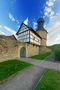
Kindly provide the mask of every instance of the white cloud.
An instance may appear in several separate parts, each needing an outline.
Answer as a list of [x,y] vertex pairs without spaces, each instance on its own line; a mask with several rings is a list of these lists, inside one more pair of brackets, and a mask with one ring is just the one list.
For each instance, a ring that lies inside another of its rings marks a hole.
[[9,18],[13,21],[15,21],[15,19],[11,13],[9,13]]
[[54,15],[54,11],[51,11],[50,16],[53,16]]
[[37,28],[37,23],[35,22],[33,22],[33,29],[36,30]]
[[25,19],[23,23],[27,25],[28,25],[28,23],[29,21],[27,16],[26,21]]
[[52,8],[50,7],[45,7],[45,12],[49,13],[50,12],[52,11]]
[[5,35],[5,33],[1,31],[0,34],[1,35]]
[[60,35],[58,35],[56,39],[56,41],[58,41],[59,43],[60,39]]
[[54,10],[53,12],[53,7],[55,3],[56,0],[47,0],[44,12],[44,17],[46,17],[46,16],[50,18],[52,18],[55,14]]
[[[16,38],[16,31],[6,26],[0,24],[0,28],[6,30],[5,32],[2,32],[2,30],[0,30],[0,34],[8,35],[6,34],[9,32],[9,35],[14,35]],[[6,31],[7,33],[5,33]]]
[[54,2],[50,1],[47,1],[46,4],[47,5],[50,7],[54,5]]
[[11,21],[13,21],[17,23],[18,25],[19,23],[19,21],[15,19],[15,18],[10,12],[8,15]]
[[47,45],[59,44],[60,42],[60,17],[59,19],[60,15],[60,14],[56,14],[56,17],[55,15],[53,19],[50,19],[49,25],[47,27],[46,25],[46,29],[48,32],[48,38]]
[[3,27],[3,28],[12,34],[14,34],[15,36],[16,32],[17,31],[15,31],[10,28],[6,26]]

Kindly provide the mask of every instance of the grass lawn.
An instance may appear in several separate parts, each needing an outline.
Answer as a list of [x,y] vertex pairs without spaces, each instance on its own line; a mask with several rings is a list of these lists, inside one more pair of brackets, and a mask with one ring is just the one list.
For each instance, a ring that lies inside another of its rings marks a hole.
[[60,72],[58,71],[47,69],[46,69],[44,73],[42,78],[38,84],[35,90],[60,90]]
[[56,61],[60,61],[60,48],[56,48],[54,52],[55,53],[55,57]]
[[10,61],[5,61],[0,63],[0,81],[4,80],[5,79],[15,73],[29,66],[30,66],[30,64],[23,62],[19,60],[8,60]]
[[33,59],[43,60],[44,59],[52,53],[50,52],[46,52],[48,53],[44,53],[37,55],[30,57]]
[[53,53],[54,51],[55,59],[56,61],[60,61],[60,44],[56,44],[58,45],[49,46],[50,50],[51,48]]

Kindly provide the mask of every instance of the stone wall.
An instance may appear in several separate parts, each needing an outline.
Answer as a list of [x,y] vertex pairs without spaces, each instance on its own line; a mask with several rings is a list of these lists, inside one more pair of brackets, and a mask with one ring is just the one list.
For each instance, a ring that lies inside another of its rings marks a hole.
[[[44,46],[40,46],[39,48],[39,46],[27,43],[21,43],[16,40],[14,36],[7,36],[9,37],[5,36],[1,36],[0,34],[0,62],[6,60],[14,59],[19,58],[20,60],[21,56],[20,58],[21,53],[21,49],[24,48],[25,48],[26,52],[26,57],[30,57],[38,54],[41,52],[44,52],[44,49],[46,52],[46,46],[42,47]],[[22,55],[24,53],[23,51]]]
[[37,30],[36,32],[43,38],[47,39],[47,31],[45,30]]
[[41,40],[41,46],[45,46],[46,48],[47,36],[47,31],[43,30],[37,30],[36,32],[40,35],[42,39]]
[[25,48],[26,50],[26,57],[31,57],[31,56],[39,54],[39,46],[37,46],[32,44],[24,43],[20,43],[22,44],[18,45],[18,56],[20,59],[20,52],[21,54],[20,50],[21,48]]
[[21,48],[23,48],[23,46],[26,50],[26,57],[30,57],[34,55],[39,54],[39,46],[33,45],[34,44],[23,43],[17,42],[17,40],[12,36],[9,37],[5,36],[0,36],[0,62],[6,60],[14,59],[18,58],[22,58],[20,56],[21,51],[20,53]]
[[14,37],[12,36],[7,36],[9,37],[3,36],[0,35],[0,62],[4,60],[9,59],[17,58],[18,54],[17,48],[18,50],[18,44]]
[[39,54],[39,46],[34,45],[30,44],[27,44],[26,47],[26,57],[29,57]]

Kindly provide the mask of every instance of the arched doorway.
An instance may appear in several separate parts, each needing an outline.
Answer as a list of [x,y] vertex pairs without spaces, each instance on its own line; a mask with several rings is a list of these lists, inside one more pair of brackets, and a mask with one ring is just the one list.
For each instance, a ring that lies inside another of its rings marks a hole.
[[26,50],[23,46],[20,50],[20,57],[26,57]]

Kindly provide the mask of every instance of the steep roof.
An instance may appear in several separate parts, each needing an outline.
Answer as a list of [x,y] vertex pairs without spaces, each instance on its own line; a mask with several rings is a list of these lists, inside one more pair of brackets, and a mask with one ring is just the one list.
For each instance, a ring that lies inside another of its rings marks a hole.
[[15,34],[18,35],[18,33],[19,33],[21,28],[22,28],[23,25],[27,27],[29,31],[30,30],[31,31],[40,38],[41,38],[40,35],[38,35],[36,31],[32,28],[28,26],[23,23],[22,23],[17,33]]

